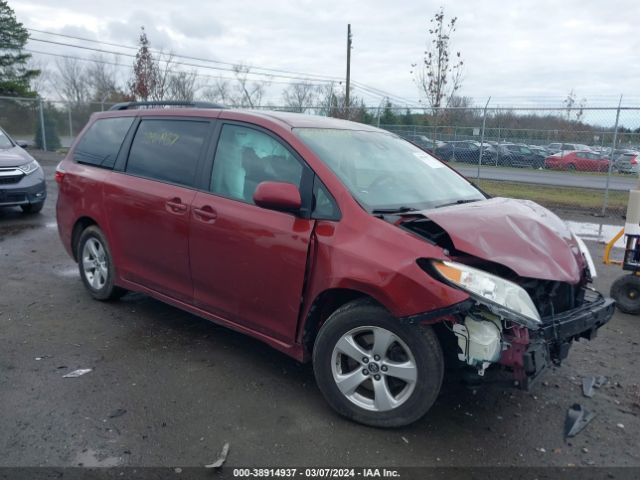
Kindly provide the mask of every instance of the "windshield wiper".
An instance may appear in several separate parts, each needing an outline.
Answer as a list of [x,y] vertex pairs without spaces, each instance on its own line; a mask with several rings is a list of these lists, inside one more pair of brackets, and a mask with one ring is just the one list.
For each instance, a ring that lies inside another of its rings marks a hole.
[[470,203],[478,201],[480,201],[480,199],[462,199],[447,203],[439,205],[438,205],[434,208],[439,208],[449,206],[461,204]]
[[382,215],[387,214],[397,214],[418,211],[418,209],[411,207],[403,206],[393,208],[384,208],[376,209],[372,210],[371,214],[378,214]]

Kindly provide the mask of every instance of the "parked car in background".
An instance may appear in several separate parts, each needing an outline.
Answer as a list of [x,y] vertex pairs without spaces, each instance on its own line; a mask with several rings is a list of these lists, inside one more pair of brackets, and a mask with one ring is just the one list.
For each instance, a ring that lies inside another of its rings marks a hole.
[[46,197],[46,185],[43,170],[37,161],[22,148],[25,144],[16,142],[0,127],[0,207],[20,206],[24,213],[37,213],[43,208]]
[[520,144],[500,144],[495,151],[497,152],[497,156],[496,161],[497,165],[513,167],[518,167],[541,168],[544,166],[544,157],[538,155],[531,150],[528,146]]
[[613,168],[620,173],[629,173],[638,174],[640,171],[640,152],[636,151],[627,151],[614,158],[613,163],[614,161]]
[[583,144],[569,143],[552,143],[545,147],[547,151],[550,155],[555,154],[559,152],[580,151],[591,151],[591,148],[588,146]]
[[581,171],[600,172],[607,171],[609,167],[609,159],[594,152],[581,150],[582,151],[559,152],[550,156],[545,159],[545,168],[558,170]]
[[410,141],[426,151],[430,153],[434,152],[436,148],[443,146],[445,142],[440,141],[429,138],[424,135],[416,134],[409,134],[401,136]]
[[535,145],[528,145],[529,149],[536,155],[542,157],[543,161],[546,157],[550,156],[551,153],[547,151],[544,147]]
[[[433,153],[438,158],[445,161],[457,161],[477,164],[479,159],[481,146],[480,142],[469,140],[463,141],[453,141],[447,142],[435,149]],[[483,150],[482,164],[495,164],[495,156],[489,145],[485,144]]]
[[614,302],[589,287],[596,271],[588,249],[558,216],[531,201],[487,197],[457,172],[397,135],[366,125],[326,117],[280,112],[190,108],[136,110],[137,104],[124,104],[113,111],[94,114],[55,172],[58,185],[57,226],[64,248],[78,264],[79,274],[89,294],[97,300],[115,299],[132,289],[263,341],[301,362],[311,361],[319,389],[338,414],[375,427],[397,427],[416,421],[428,411],[438,396],[445,371],[443,350],[479,382],[488,370],[508,369],[521,388],[565,359],[574,340],[590,339],[613,316]]

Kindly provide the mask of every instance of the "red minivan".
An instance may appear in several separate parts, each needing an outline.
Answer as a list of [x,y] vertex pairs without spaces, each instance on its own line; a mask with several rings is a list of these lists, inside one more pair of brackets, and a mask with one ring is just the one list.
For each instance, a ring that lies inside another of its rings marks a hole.
[[526,387],[550,365],[562,362],[574,340],[592,337],[612,317],[614,304],[589,286],[596,270],[584,244],[556,215],[532,202],[488,197],[444,163],[396,135],[365,125],[337,119],[278,112],[229,110],[221,108],[156,108],[133,103],[118,105],[109,112],[94,114],[56,171],[59,188],[57,215],[60,237],[69,254],[78,262],[80,275],[89,293],[98,300],[114,300],[128,291],[141,292],[225,326],[250,335],[303,362],[312,360],[317,384],[331,406],[342,415],[368,425],[389,427],[409,424],[426,414],[440,391],[446,355],[480,378],[489,370],[508,369],[522,388]]

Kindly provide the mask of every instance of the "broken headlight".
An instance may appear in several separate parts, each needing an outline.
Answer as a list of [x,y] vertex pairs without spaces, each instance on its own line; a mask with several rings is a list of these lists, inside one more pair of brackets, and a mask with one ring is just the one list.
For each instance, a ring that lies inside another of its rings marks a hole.
[[446,261],[434,261],[430,262],[443,279],[469,293],[473,298],[486,305],[497,314],[505,316],[510,320],[530,328],[537,328],[541,323],[541,318],[529,294],[520,286],[512,282],[484,271],[473,268],[463,264]]

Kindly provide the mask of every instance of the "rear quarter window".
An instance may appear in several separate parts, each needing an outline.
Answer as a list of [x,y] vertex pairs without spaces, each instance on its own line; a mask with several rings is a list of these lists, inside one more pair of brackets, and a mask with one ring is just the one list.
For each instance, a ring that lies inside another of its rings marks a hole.
[[79,141],[74,150],[74,160],[79,163],[88,164],[98,166],[105,168],[113,168],[124,139],[135,118],[133,117],[120,117],[118,118],[111,118],[99,119],[92,124]]

